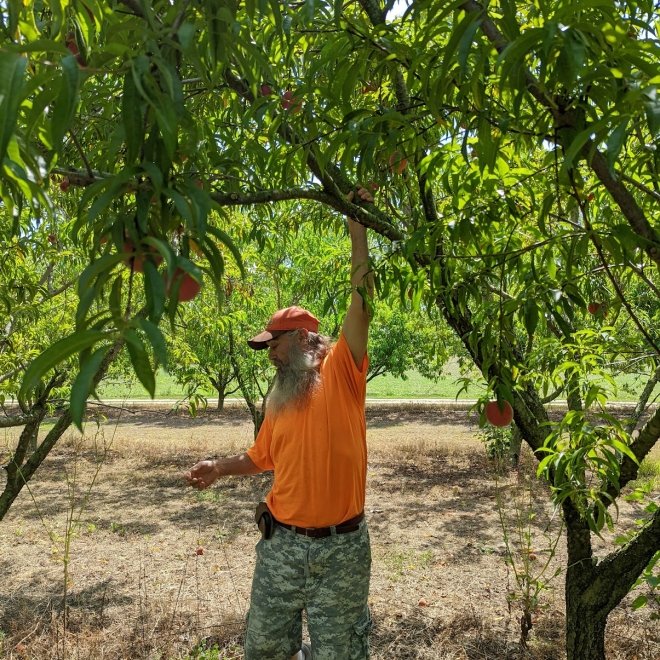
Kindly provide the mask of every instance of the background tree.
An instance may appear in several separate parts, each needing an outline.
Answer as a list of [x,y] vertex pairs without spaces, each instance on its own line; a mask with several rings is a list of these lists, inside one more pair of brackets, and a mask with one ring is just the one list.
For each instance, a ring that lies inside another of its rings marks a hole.
[[395,299],[390,305],[384,302],[376,302],[374,316],[370,332],[370,342],[368,382],[379,376],[389,374],[406,380],[408,372],[415,371],[433,381],[437,381],[446,362],[460,351],[460,347],[435,308],[429,310],[415,309]]
[[31,477],[70,423],[65,415],[37,442],[44,418],[65,406],[73,381],[71,375],[77,369],[76,358],[57,365],[18,405],[15,397],[26,370],[31,361],[52,343],[71,331],[75,312],[75,279],[82,259],[80,253],[71,246],[64,235],[55,234],[53,226],[35,220],[24,233],[15,236],[10,230],[11,220],[6,215],[1,230],[0,288],[5,316],[0,338],[0,427],[23,427],[17,443],[3,458],[7,475],[0,497],[0,520],[10,507],[26,481]]
[[210,301],[203,297],[187,308],[175,325],[171,333],[167,335],[170,353],[169,371],[184,388],[186,399],[193,399],[210,390],[215,390],[216,410],[223,411],[226,397],[236,393],[239,388],[230,357],[229,328],[233,321],[225,303],[223,311],[219,311],[216,299]]

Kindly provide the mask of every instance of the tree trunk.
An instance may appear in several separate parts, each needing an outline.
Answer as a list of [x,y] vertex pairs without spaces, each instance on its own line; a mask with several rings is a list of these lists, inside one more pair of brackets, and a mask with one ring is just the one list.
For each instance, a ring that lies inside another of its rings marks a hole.
[[570,501],[566,499],[562,505],[566,526],[568,555],[566,577],[566,656],[569,660],[605,660],[605,628],[609,614],[629,592],[638,577],[649,563],[660,545],[660,509],[656,510],[653,516],[637,535],[624,546],[608,555],[598,563],[592,555],[591,536],[590,530]]
[[594,611],[593,603],[586,602],[586,596],[593,584],[595,576],[594,563],[590,530],[571,501],[567,499],[562,504],[563,515],[566,526],[568,556],[565,583],[566,619],[566,657],[572,660],[604,660],[604,637],[607,612],[603,617],[601,613]]
[[[660,508],[656,512],[650,522],[626,546],[610,554],[599,562],[593,557],[590,528],[568,498],[562,503],[563,515],[566,526],[568,553],[566,576],[566,656],[568,660],[605,660],[605,631],[608,615],[627,594],[650,561],[660,545]],[[514,399],[515,422],[526,442],[536,453],[542,446],[547,432],[542,423],[547,421],[547,414],[536,391],[529,387],[516,392]],[[479,368],[485,363],[480,343],[466,341],[475,332],[468,312],[461,313],[460,308],[449,296],[448,300],[438,299],[438,304],[449,324],[456,332]],[[642,459],[657,440],[660,427],[660,410],[648,422],[633,445],[637,456]],[[627,457],[622,464],[621,480],[628,479],[627,462],[636,465]],[[581,402],[574,395],[569,403],[575,408],[581,408]]]
[[[56,443],[72,423],[70,407],[67,407],[43,440],[26,460],[27,445],[38,432],[42,420],[45,414],[45,406],[51,391],[55,387],[61,385],[64,376],[60,375],[52,378],[41,395],[41,399],[33,409],[34,415],[33,419],[26,424],[16,449],[7,466],[7,480],[4,489],[0,495],[0,522],[20,493],[24,485],[28,483],[36,471],[49,454]],[[92,391],[98,384],[107,371],[108,367],[116,358],[123,346],[122,340],[116,342],[105,357],[93,379]]]
[[58,420],[34,453],[32,453],[26,462],[16,461],[16,453],[7,467],[8,477],[4,490],[0,496],[0,520],[2,520],[21,491],[24,485],[29,482],[34,473],[48,455],[57,441],[69,427],[72,419],[68,408]]
[[265,416],[265,403],[267,398],[267,394],[263,397],[261,411],[257,406],[256,398],[251,391],[251,389],[241,373],[240,366],[236,358],[233,332],[230,326],[228,335],[230,348],[229,353],[234,375],[237,381],[240,390],[243,396],[252,418],[254,426],[254,437],[256,438],[262,423]]
[[34,455],[35,450],[31,447],[36,444],[36,439],[46,411],[44,404],[40,403],[32,409],[33,416],[26,424],[20,436],[12,457],[5,467],[7,474],[7,480],[3,491],[0,495],[0,521],[2,519],[20,492],[27,479],[22,469],[26,456]]
[[224,402],[226,397],[227,383],[227,379],[220,373],[213,375],[207,368],[205,371],[209,380],[218,393],[217,402],[217,410],[221,413],[224,409]]
[[[590,609],[583,601],[583,595],[576,581],[569,578],[569,570],[566,581],[566,658],[572,660],[605,660],[605,630],[607,619],[607,614],[603,615]],[[575,584],[569,585],[572,580]]]
[[626,425],[626,432],[631,433],[635,429],[646,409],[650,398],[654,390],[656,385],[660,380],[660,365],[658,367],[648,380],[636,405],[634,411]]

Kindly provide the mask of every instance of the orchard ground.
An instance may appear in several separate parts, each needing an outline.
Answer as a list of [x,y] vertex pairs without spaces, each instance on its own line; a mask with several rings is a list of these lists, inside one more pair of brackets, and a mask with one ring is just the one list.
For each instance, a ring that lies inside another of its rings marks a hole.
[[[252,443],[253,427],[242,406],[231,407],[221,415],[209,410],[195,418],[146,407],[121,412],[111,409],[109,418],[98,425],[90,420],[83,437],[73,431],[63,438],[0,525],[0,658],[239,658],[258,533],[253,522],[253,508],[269,488],[269,475],[226,479],[208,491],[196,492],[185,486],[180,474],[200,457],[240,452]],[[534,480],[534,458],[524,452],[519,470],[501,469],[487,459],[475,420],[464,410],[393,406],[368,408],[369,471],[366,509],[373,546],[371,605],[373,617],[372,654],[373,660],[413,659],[558,659],[563,657],[563,573],[565,552],[559,516],[551,507],[545,487]],[[630,607],[640,590],[629,595],[610,617],[607,632],[607,659],[650,660],[660,656],[658,609]],[[541,591],[526,649],[519,642],[522,592],[517,583],[526,575],[549,588]],[[619,514],[617,533],[632,527],[642,508],[625,502]],[[0,462],[5,462],[16,432],[6,431],[0,451]],[[500,517],[506,522],[514,566],[508,564]],[[614,536],[606,534],[596,550],[601,555],[612,549]],[[657,465],[660,453],[656,448],[652,461]]]

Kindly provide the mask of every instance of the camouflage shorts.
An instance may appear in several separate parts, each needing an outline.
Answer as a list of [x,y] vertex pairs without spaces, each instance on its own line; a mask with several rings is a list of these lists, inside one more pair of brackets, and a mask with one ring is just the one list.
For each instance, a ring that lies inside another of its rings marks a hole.
[[366,660],[369,656],[368,632],[372,624],[367,603],[369,588],[371,557],[369,538],[366,522],[362,521],[358,531],[318,539],[308,538],[277,525],[271,539],[258,541],[257,558],[253,581],[245,644],[245,660],[287,660],[301,648],[302,634],[302,611],[306,610],[313,660]]

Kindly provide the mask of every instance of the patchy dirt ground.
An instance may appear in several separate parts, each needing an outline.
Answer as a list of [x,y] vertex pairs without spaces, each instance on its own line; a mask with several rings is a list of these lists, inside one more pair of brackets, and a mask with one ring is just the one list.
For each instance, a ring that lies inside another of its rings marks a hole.
[[[242,411],[191,419],[154,410],[125,413],[98,426],[89,423],[84,439],[72,433],[60,443],[0,526],[0,658],[242,658],[240,647],[258,533],[252,522],[253,508],[269,488],[269,476],[227,479],[204,493],[185,488],[179,474],[201,457],[242,451],[252,443],[252,424]],[[541,485],[534,482],[532,457],[524,455],[520,469],[498,475],[464,412],[389,409],[368,411],[369,462],[367,508],[373,551],[371,602],[374,624],[372,647],[374,660],[413,659],[563,659],[563,541],[560,524]],[[651,660],[660,657],[660,630],[649,609],[631,610],[632,595],[610,616],[607,638],[608,659]],[[529,575],[527,596],[539,599],[526,649],[520,645],[520,583]],[[639,512],[625,504],[620,515],[621,528],[631,527]],[[500,518],[504,519],[514,560],[510,566]],[[13,437],[7,433],[0,448],[0,463],[5,458]],[[219,647],[219,654],[202,652],[202,648]],[[603,540],[599,553],[612,546]]]

